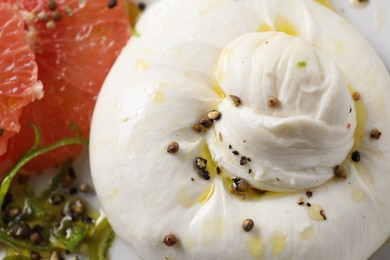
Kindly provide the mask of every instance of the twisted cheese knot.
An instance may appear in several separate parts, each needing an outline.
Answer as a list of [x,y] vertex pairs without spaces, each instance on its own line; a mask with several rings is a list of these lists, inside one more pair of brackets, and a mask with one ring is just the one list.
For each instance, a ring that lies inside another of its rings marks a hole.
[[[236,39],[225,48],[220,57],[216,72],[216,76],[219,84],[226,94],[238,96],[243,104],[237,108],[228,97],[218,107],[224,117],[215,127],[216,133],[222,133],[226,138],[222,144],[214,138],[209,138],[211,152],[218,163],[234,176],[239,176],[258,188],[275,191],[300,190],[317,186],[332,178],[334,167],[342,162],[346,157],[354,143],[353,135],[356,124],[356,115],[354,105],[343,76],[331,58],[304,40],[282,33],[269,32],[247,34]],[[240,164],[241,156],[250,158],[251,162],[244,165]],[[253,174],[247,174],[250,168]],[[228,144],[232,146],[230,150]]]

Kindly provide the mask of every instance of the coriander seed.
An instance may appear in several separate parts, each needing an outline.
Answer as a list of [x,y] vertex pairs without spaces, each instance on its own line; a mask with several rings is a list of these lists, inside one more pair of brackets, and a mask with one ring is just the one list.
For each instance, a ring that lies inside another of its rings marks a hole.
[[200,125],[201,125],[205,128],[209,128],[213,125],[213,121],[208,118],[205,117],[203,118],[199,121]]
[[248,232],[253,229],[254,225],[254,223],[252,219],[245,219],[242,224],[242,227],[245,232]]
[[38,232],[33,232],[30,236],[30,240],[33,244],[37,245],[42,243],[43,241],[43,236]]
[[197,133],[201,133],[203,130],[203,128],[201,124],[195,124],[193,127],[194,131],[199,132]]
[[353,100],[358,101],[360,98],[360,93],[359,92],[355,92],[352,94]]
[[10,233],[13,238],[22,239],[28,239],[30,235],[31,231],[31,229],[29,225],[25,223],[21,222],[23,223],[16,225],[18,226],[13,227]]
[[172,142],[168,144],[167,148],[167,152],[173,154],[178,152],[179,150],[179,144],[176,142]]
[[49,16],[48,15],[45,11],[42,11],[38,13],[37,17],[39,21],[41,21],[45,22],[49,20]]
[[163,243],[167,246],[171,247],[172,246],[176,245],[177,241],[177,239],[175,235],[171,233],[167,234],[162,242]]
[[46,23],[46,27],[49,29],[53,29],[57,26],[56,25],[55,21],[51,20]]
[[72,185],[74,181],[74,178],[69,174],[65,174],[61,179],[61,186],[64,188],[70,188]]
[[380,139],[381,135],[381,132],[376,128],[372,130],[370,134],[370,137],[373,139]]
[[79,190],[84,193],[88,193],[91,189],[91,187],[86,183],[81,183],[79,186]]
[[50,203],[55,206],[56,205],[62,204],[61,203],[65,200],[64,196],[58,193],[56,193],[52,195],[49,200]]
[[345,179],[347,176],[346,171],[343,166],[339,165],[337,167],[336,165],[334,172],[335,176],[337,176],[337,177]]
[[62,258],[62,257],[57,251],[53,251],[50,256],[49,260],[61,260]]
[[65,6],[64,11],[67,16],[72,16],[73,15],[73,11],[71,7],[69,6]]
[[230,95],[230,97],[234,105],[235,106],[237,107],[241,105],[241,99],[239,97],[232,95]]
[[218,110],[212,110],[207,113],[207,117],[211,120],[218,120],[220,119],[222,115],[221,114]]
[[71,213],[75,216],[79,216],[83,215],[86,211],[86,207],[85,206],[80,200],[75,200],[77,201],[72,202],[69,207]]
[[313,196],[313,192],[311,191],[307,191],[306,194],[307,197],[310,198]]
[[30,259],[33,260],[40,260],[41,258],[40,254],[34,251],[33,250],[30,254]]
[[14,206],[10,207],[7,211],[7,214],[8,218],[12,219],[18,217],[22,212],[20,208],[16,206]]
[[56,4],[55,0],[48,0],[47,2],[47,6],[49,10],[53,11],[57,9],[57,2]]
[[280,102],[277,97],[273,96],[269,97],[267,101],[267,105],[270,107],[278,107],[280,104]]
[[62,18],[62,14],[58,11],[54,11],[53,10],[52,15],[53,20],[57,22],[61,20]]
[[241,192],[246,192],[249,188],[249,184],[245,181],[241,179],[237,178],[233,178],[232,181],[233,181],[233,185],[236,191]]

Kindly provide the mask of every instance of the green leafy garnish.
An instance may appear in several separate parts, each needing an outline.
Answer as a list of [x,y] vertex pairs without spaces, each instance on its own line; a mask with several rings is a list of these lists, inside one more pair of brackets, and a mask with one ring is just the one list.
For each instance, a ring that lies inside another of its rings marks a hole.
[[109,223],[106,218],[103,218],[99,221],[98,221],[94,235],[91,238],[91,243],[97,246],[93,249],[91,246],[89,254],[92,260],[93,259],[98,259],[100,260],[107,259],[109,249],[111,246],[115,237],[115,233],[113,232]]
[[141,36],[137,30],[135,26],[132,30],[132,36],[135,37],[140,37]]
[[88,141],[82,138],[72,137],[61,140],[42,148],[39,148],[40,143],[41,139],[40,133],[38,129],[35,125],[32,125],[34,131],[35,137],[35,141],[33,146],[23,155],[9,172],[3,181],[0,188],[0,215],[1,217],[3,203],[6,195],[15,176],[28,162],[37,157],[53,150],[64,146],[76,144],[87,145]]
[[297,66],[301,68],[305,68],[306,66],[306,62],[304,61],[299,61],[298,63],[297,61]]
[[[71,193],[64,190],[61,186],[63,178],[70,172],[71,168],[68,164],[64,166],[47,187],[41,193],[36,195],[32,186],[28,183],[13,182],[16,175],[29,161],[43,154],[67,145],[87,145],[88,141],[80,137],[73,137],[64,139],[44,147],[40,147],[41,137],[37,126],[32,126],[35,134],[35,140],[33,145],[16,163],[11,169],[0,186],[0,244],[7,246],[8,253],[4,260],[30,259],[30,253],[38,254],[45,259],[50,258],[52,254],[63,254],[67,251],[78,254],[88,255],[89,259],[107,259],[109,249],[115,236],[110,225],[104,216],[90,208],[87,202]],[[27,235],[22,236],[17,230],[24,227]],[[10,201],[5,200],[11,193],[14,198]],[[53,202],[56,195],[60,200]],[[18,212],[12,215],[12,209]]]
[[68,220],[62,227],[59,233],[58,238],[61,243],[65,245],[67,249],[71,252],[75,252],[79,246],[82,241],[86,238],[90,228],[90,224],[76,223],[78,222],[74,223],[72,221]]

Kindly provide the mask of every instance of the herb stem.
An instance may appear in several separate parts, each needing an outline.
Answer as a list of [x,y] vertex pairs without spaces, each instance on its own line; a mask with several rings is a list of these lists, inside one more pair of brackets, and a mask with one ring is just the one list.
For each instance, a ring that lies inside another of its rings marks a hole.
[[[72,137],[63,139],[56,142],[45,147],[39,148],[41,137],[38,128],[34,125],[32,125],[33,130],[34,128],[35,138],[34,145],[23,155],[9,172],[3,181],[0,188],[0,216],[2,216],[2,208],[4,201],[6,195],[9,189],[13,179],[23,166],[24,166],[31,160],[43,154],[63,146],[77,144],[83,145],[87,145],[88,141],[82,138],[78,137]],[[3,224],[0,217],[0,224]]]
[[113,241],[115,237],[115,234],[112,229],[108,221],[104,216],[96,225],[94,234],[91,238],[91,244],[96,245],[92,247],[90,247],[90,251],[89,253],[90,259],[93,259],[104,260],[108,259],[108,251],[111,246]]
[[9,246],[13,248],[22,248],[37,251],[41,251],[39,250],[46,251],[59,250],[63,248],[52,247],[54,246],[42,245],[34,245],[28,242],[16,239],[15,239],[10,236],[5,232],[0,232],[0,242],[1,244]]

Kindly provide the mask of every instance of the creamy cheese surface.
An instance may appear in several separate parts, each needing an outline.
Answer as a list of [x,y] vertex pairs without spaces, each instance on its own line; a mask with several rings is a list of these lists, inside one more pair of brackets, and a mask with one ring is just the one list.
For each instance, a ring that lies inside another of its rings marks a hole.
[[[214,161],[234,175],[246,179],[257,188],[274,191],[299,190],[310,188],[320,185],[334,176],[334,167],[343,162],[353,145],[353,136],[356,124],[355,107],[344,77],[331,58],[301,38],[275,32],[245,34],[234,41],[223,50],[217,66],[216,77],[219,85],[225,93],[233,94],[242,100],[242,105],[239,109],[226,99],[219,104],[218,109],[223,114],[223,120],[215,125],[215,132],[224,136],[227,141],[223,143],[212,138],[208,140]],[[244,168],[240,165],[226,142],[232,145],[251,159],[250,166]],[[254,173],[248,176],[248,167]]]
[[[346,20],[311,0],[164,0],[150,6],[137,24],[138,37],[133,37],[125,47],[109,75],[99,97],[93,119],[90,146],[92,175],[99,198],[116,233],[131,245],[142,259],[313,259],[366,259],[383,243],[390,233],[390,176],[389,108],[385,101],[390,97],[390,77],[384,65],[363,37]],[[200,134],[192,127],[211,110],[218,110],[222,116]],[[167,234],[174,234],[178,242],[173,247],[162,243]],[[208,161],[203,170],[194,168],[194,160],[199,157]],[[254,228],[245,233],[242,226],[245,219],[253,220]],[[175,153],[167,153],[167,145],[177,141],[180,149]],[[346,179],[334,177],[337,164],[345,171]],[[382,132],[379,139],[370,134],[375,128]],[[250,184],[243,190],[239,183]]]

